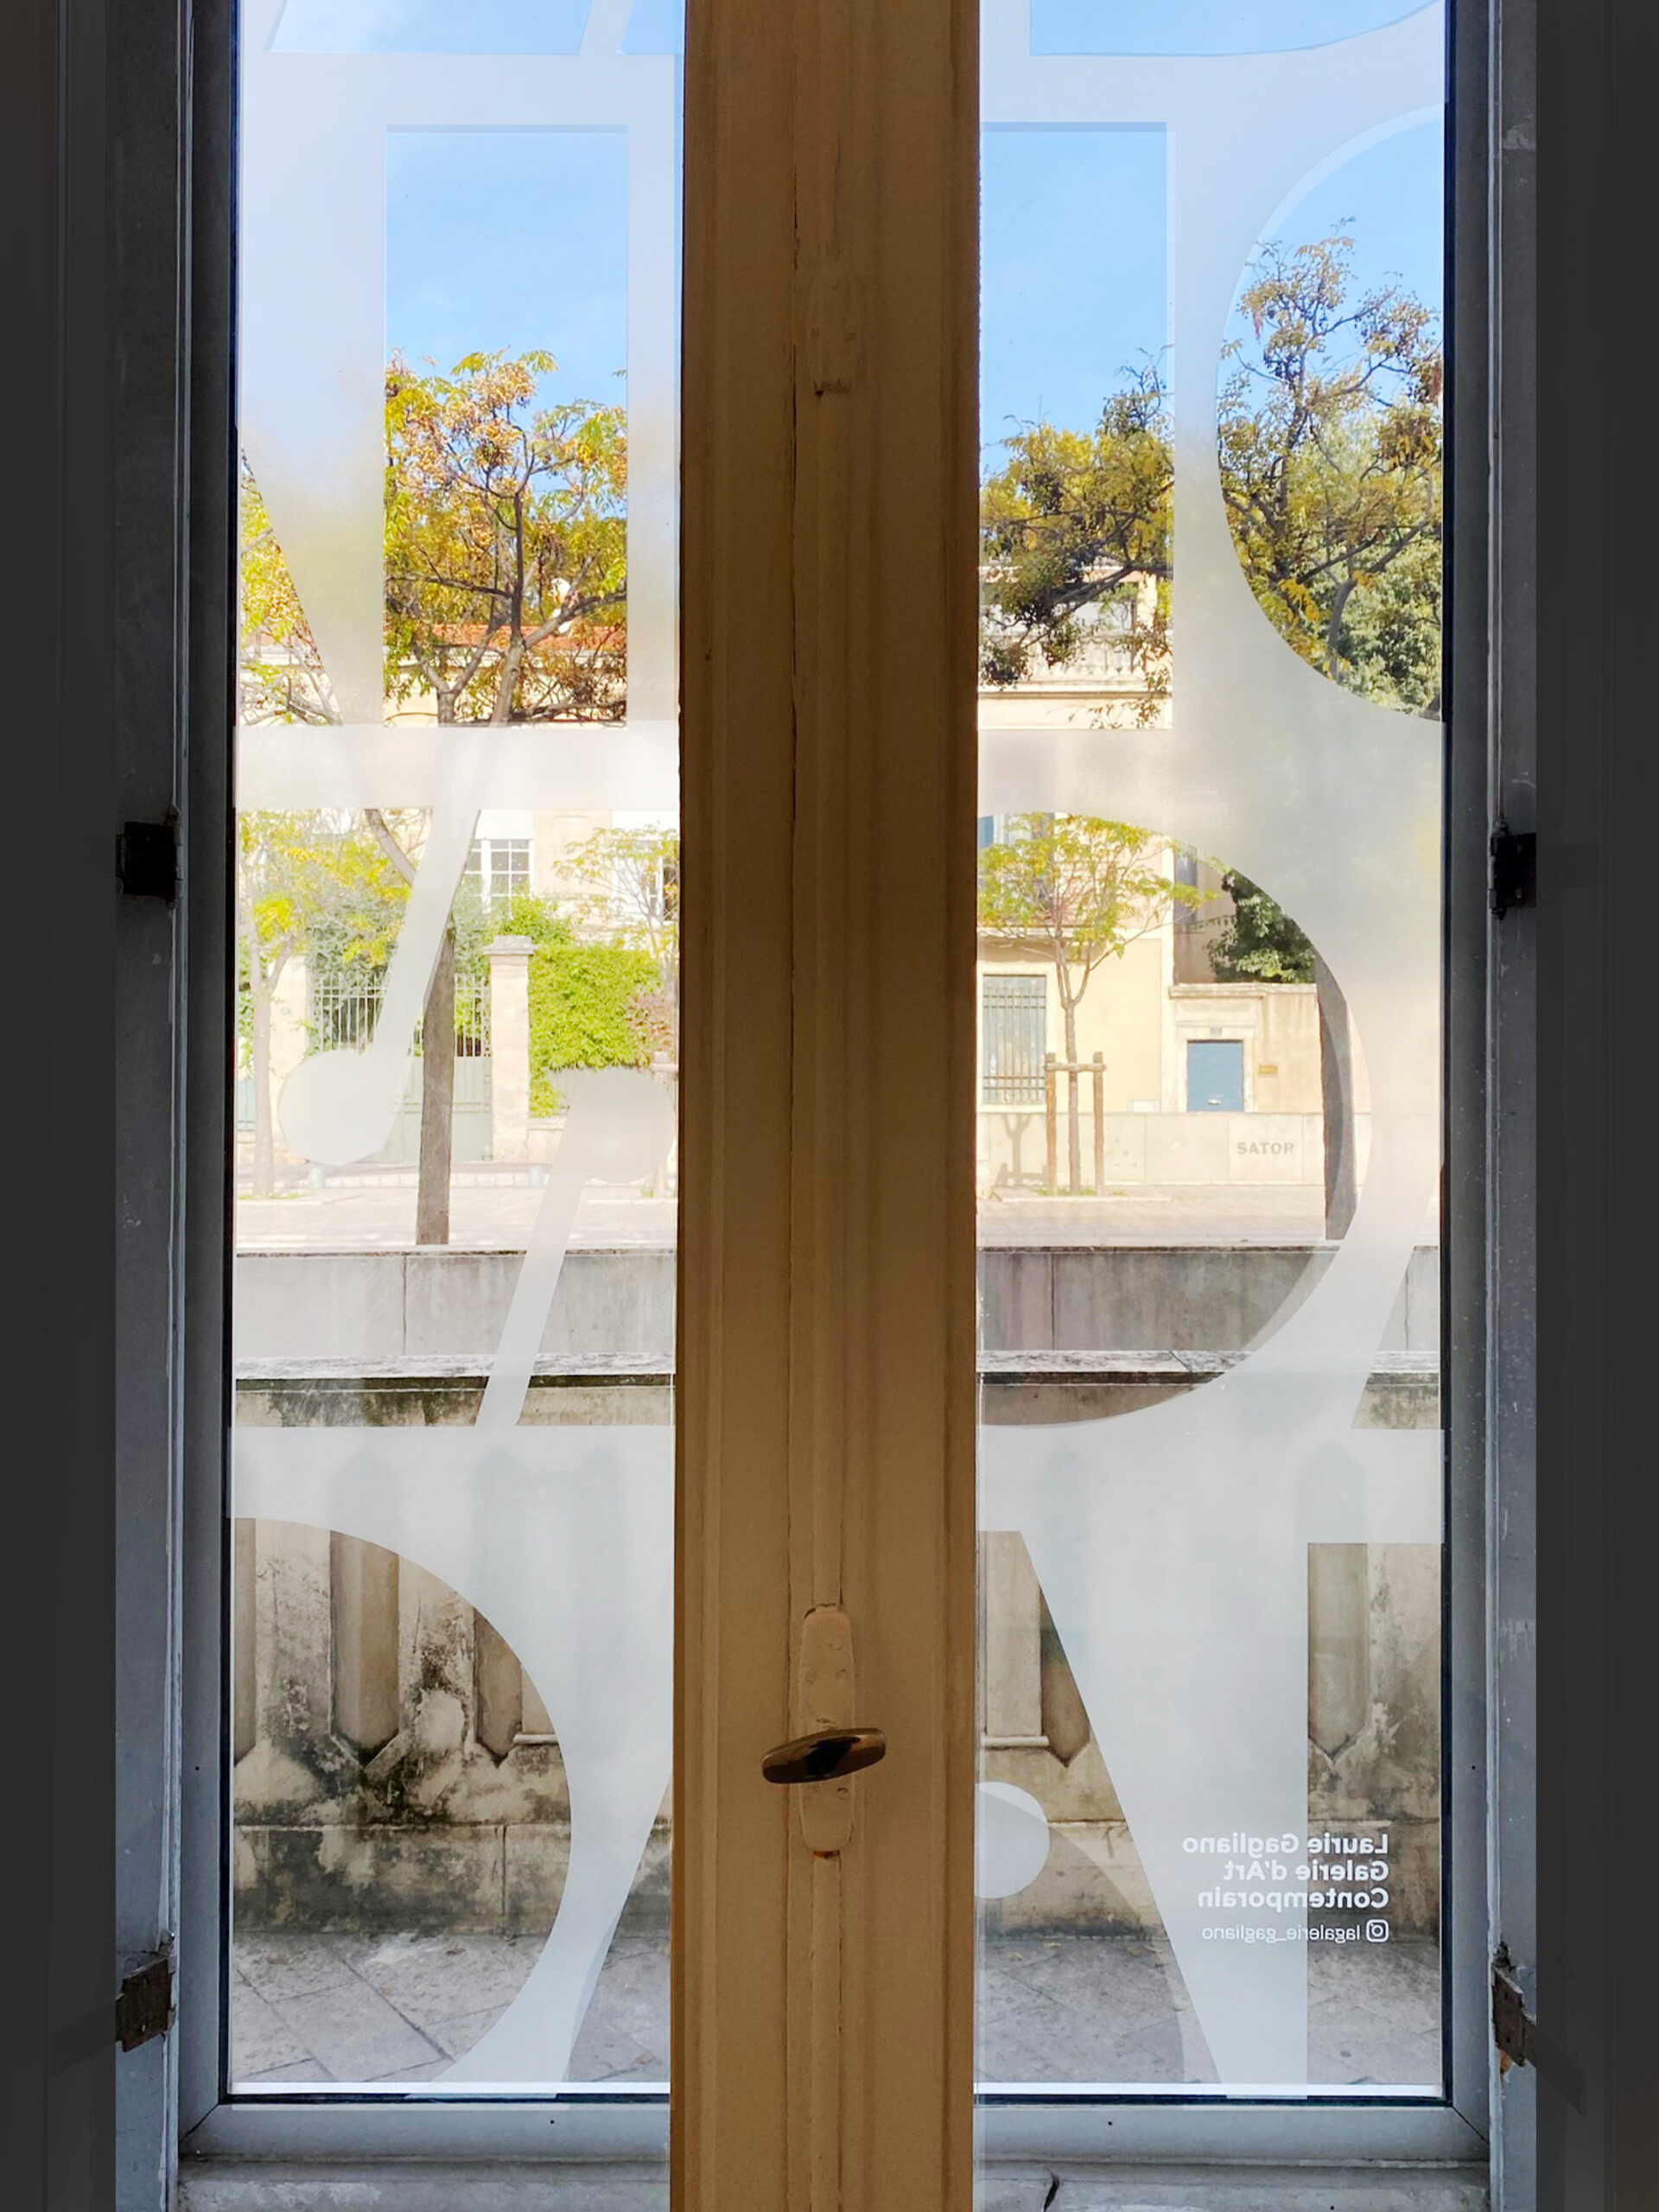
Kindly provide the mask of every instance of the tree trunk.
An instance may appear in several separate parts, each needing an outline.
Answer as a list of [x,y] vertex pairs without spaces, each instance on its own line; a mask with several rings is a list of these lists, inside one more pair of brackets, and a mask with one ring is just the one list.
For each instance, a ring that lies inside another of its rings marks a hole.
[[1315,951],[1314,964],[1319,1015],[1325,1161],[1325,1234],[1332,1241],[1344,1237],[1351,1222],[1357,1198],[1351,1047],[1348,1014],[1344,998],[1325,963]]
[[272,1103],[270,1094],[270,988],[268,982],[251,978],[251,1055],[254,1128],[252,1174],[252,1196],[267,1198],[274,1194],[274,1143]]
[[1063,1001],[1068,1077],[1068,1160],[1069,1189],[1074,1195],[1081,1192],[1081,1152],[1078,1061],[1075,1004],[1069,996]]
[[452,1141],[455,1063],[455,942],[452,925],[446,929],[424,1004],[423,1020],[422,1089],[419,1166],[415,1242],[419,1245],[443,1245],[448,1243]]

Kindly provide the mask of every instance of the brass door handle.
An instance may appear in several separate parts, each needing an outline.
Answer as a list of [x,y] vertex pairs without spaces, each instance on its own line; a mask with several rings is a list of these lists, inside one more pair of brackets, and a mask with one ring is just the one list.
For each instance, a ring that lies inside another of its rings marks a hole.
[[883,1732],[874,1728],[845,1727],[823,1729],[772,1748],[764,1757],[760,1766],[764,1778],[778,1784],[793,1784],[838,1779],[874,1764],[885,1757],[887,1744]]

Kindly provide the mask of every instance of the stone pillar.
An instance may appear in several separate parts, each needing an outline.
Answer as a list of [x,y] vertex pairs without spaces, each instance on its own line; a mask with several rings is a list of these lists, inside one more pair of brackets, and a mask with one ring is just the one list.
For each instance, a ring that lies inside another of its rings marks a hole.
[[987,1533],[982,1540],[984,1694],[983,1742],[986,1748],[1039,1748],[1046,1745],[1042,1717],[1041,1618],[1039,1587],[1022,1537],[1015,1532]]
[[1370,1695],[1369,1636],[1369,1549],[1364,1544],[1311,1544],[1308,1548],[1309,1688],[1309,1735],[1313,1743],[1329,1756],[1334,1757],[1362,1732],[1370,1716]]
[[397,1732],[400,1721],[399,1648],[399,1564],[397,1554],[365,1541],[331,1531],[330,1541],[334,1727],[366,1761],[384,1747]]
[[551,1719],[540,1695],[528,1675],[521,1673],[521,1715],[523,1733],[531,1740],[555,1740]]
[[522,1160],[529,1159],[530,1083],[530,1029],[528,970],[534,942],[528,937],[510,935],[495,938],[486,948],[489,968],[491,1058],[492,1157],[498,1160]]
[[283,1749],[326,1740],[333,1728],[330,1533],[305,1525],[261,1521],[254,1523],[256,1695],[256,1740]]
[[476,1738],[499,1762],[509,1753],[524,1725],[524,1675],[519,1660],[489,1620],[474,1611],[474,1727]]
[[270,1018],[270,1057],[275,1159],[293,1166],[296,1157],[285,1143],[276,1110],[284,1082],[309,1052],[308,1022],[310,1012],[308,963],[298,956],[286,962],[272,994]]
[[251,1519],[238,1518],[234,1521],[232,1585],[233,1719],[233,1759],[238,1761],[252,1749],[257,1735],[257,1677],[255,1524]]

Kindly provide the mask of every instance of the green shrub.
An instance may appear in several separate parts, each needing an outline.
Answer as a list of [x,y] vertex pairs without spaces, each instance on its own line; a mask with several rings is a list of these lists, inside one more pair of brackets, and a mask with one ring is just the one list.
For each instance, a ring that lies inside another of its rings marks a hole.
[[555,899],[526,892],[516,893],[493,913],[490,936],[527,936],[537,944],[571,942],[572,931],[570,923],[556,912]]
[[632,1010],[637,995],[658,982],[657,964],[647,952],[624,946],[574,943],[563,924],[537,945],[529,963],[531,1113],[543,1116],[556,1111],[560,1102],[549,1071],[562,1068],[640,1067],[648,1065],[647,1047]]

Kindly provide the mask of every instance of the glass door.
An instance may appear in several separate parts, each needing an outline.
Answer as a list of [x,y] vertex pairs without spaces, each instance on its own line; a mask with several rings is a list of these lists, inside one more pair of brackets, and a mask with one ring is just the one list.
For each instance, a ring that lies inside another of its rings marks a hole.
[[1454,2107],[1446,1926],[1476,1866],[1448,1808],[1440,1286],[1444,22],[1433,6],[1119,9],[1040,0],[241,0],[233,1281],[225,1649],[212,1683],[224,1937],[186,2063],[199,2146],[647,2158],[645,2200],[691,2212],[961,2211],[980,2160],[1121,2155],[1459,2157],[1476,2139]]
[[[1237,2126],[1350,2154],[1385,2105],[1398,2138],[1473,2139],[1448,2107],[1452,2049],[1446,1990],[1453,1851],[1481,1853],[1478,1826],[1448,1827],[1440,1166],[1445,709],[1444,519],[1446,24],[1441,10],[1368,0],[1231,10],[990,0],[982,12],[978,931],[981,1641],[978,2065],[988,2151],[1167,2142],[1182,2100],[1235,2107]],[[1040,976],[1046,1066],[1016,1099],[995,1073],[1007,993]]]
[[355,5],[349,0],[245,0],[241,10],[235,1220],[226,2093],[248,2100],[667,2093],[678,894],[676,620],[681,28],[676,7]]

